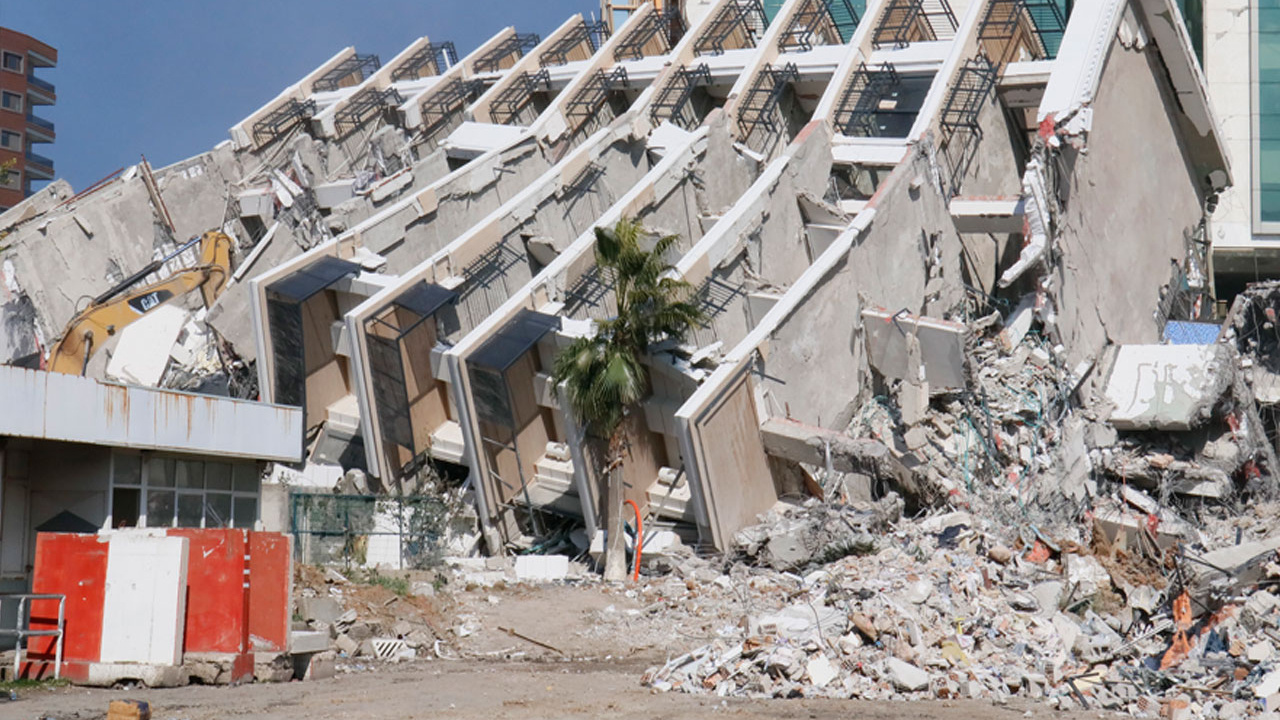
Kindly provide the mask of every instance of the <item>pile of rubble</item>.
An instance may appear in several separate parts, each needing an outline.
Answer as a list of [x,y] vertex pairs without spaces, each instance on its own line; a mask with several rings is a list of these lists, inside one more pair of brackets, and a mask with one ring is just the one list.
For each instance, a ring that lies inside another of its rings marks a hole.
[[[394,663],[422,657],[439,657],[448,636],[439,630],[444,623],[434,600],[436,583],[373,575],[367,583],[355,583],[336,570],[299,565],[295,577],[295,647],[300,636],[304,636],[308,647],[318,650],[314,655],[306,654],[304,660],[310,667],[296,675],[314,677],[318,668],[331,663],[335,672],[352,672],[367,669],[379,663]],[[281,670],[289,675],[291,668]]]
[[[1003,544],[1002,528],[963,510],[897,523],[891,531],[872,535],[875,544],[823,565],[820,553],[793,573],[738,565],[724,579],[734,588],[723,600],[744,609],[739,622],[718,627],[715,639],[646,672],[643,682],[656,689],[743,697],[982,698],[1001,702],[1015,696],[1042,700],[1058,708],[1087,707],[1154,715],[1234,717],[1248,710],[1275,708],[1280,699],[1280,601],[1268,588],[1280,574],[1276,553],[1280,538],[1263,538],[1276,507],[1268,505],[1231,522],[1242,540],[1213,552],[1159,551],[1154,532],[1112,535],[1096,522],[1082,542],[1056,541],[1034,534]],[[804,516],[831,517],[830,508],[815,512],[810,507],[739,533],[748,554],[775,543],[757,539],[807,533],[827,520],[804,526]],[[1150,500],[1133,491],[1111,499],[1139,518],[1147,515],[1124,499]],[[706,588],[690,583],[688,593],[707,603]],[[674,607],[691,601],[677,594],[667,599]],[[760,557],[774,563],[775,554],[766,550]]]
[[[751,697],[802,697],[1032,699],[1059,708],[1106,709],[1160,717],[1233,717],[1276,710],[1280,701],[1280,534],[1274,534],[1275,405],[1280,399],[1280,282],[1255,286],[1241,296],[1224,325],[1170,321],[1165,344],[1112,346],[1103,356],[1073,363],[1029,300],[1005,318],[985,317],[967,325],[868,310],[868,352],[878,391],[855,411],[843,434],[815,431],[808,441],[827,466],[803,466],[822,498],[776,508],[736,535],[738,555],[718,583],[727,585],[724,613],[738,618],[713,629],[705,643],[647,671],[643,681],[657,690]],[[709,585],[688,591],[705,605]]]

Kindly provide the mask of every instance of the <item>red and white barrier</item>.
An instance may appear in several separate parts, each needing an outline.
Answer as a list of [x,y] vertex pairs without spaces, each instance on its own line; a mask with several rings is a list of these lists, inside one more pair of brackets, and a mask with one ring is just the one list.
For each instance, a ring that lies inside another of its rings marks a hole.
[[[288,535],[231,529],[191,529],[109,530],[94,534],[39,533],[37,537],[33,592],[66,595],[66,608],[62,675],[77,683],[106,684],[130,678],[154,684],[186,681],[179,669],[187,655],[217,656],[232,663],[232,682],[253,679],[253,652],[288,652],[293,563]],[[31,638],[23,675],[34,678],[53,677],[54,647],[53,639]],[[48,600],[33,602],[31,627],[36,630],[56,626],[57,602]]]

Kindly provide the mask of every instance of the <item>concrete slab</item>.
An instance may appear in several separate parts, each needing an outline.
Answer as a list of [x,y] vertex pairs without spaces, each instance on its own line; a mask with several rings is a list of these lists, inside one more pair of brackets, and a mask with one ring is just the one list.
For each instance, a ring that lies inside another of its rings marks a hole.
[[515,569],[517,580],[524,582],[547,582],[565,579],[568,573],[568,557],[560,555],[524,555],[516,558]]
[[1204,423],[1211,415],[1213,406],[1231,384],[1233,373],[1227,347],[1219,345],[1123,345],[1117,352],[1105,390],[1105,397],[1117,408],[1111,413],[1110,422],[1116,429],[1129,430],[1159,429],[1164,430],[1188,430]]
[[869,362],[879,372],[889,379],[906,379],[908,370],[907,339],[909,334],[915,333],[919,340],[926,379],[931,389],[952,390],[965,387],[965,340],[967,328],[962,324],[904,313],[896,314],[880,309],[869,309],[862,312],[865,340]]
[[106,370],[108,376],[126,383],[154,387],[158,385],[168,364],[170,352],[189,316],[187,311],[175,305],[166,305],[155,309],[122,330]]
[[290,652],[294,654],[316,653],[327,651],[330,644],[329,633],[317,631],[292,631],[290,635]]
[[958,233],[984,233],[1015,234],[1023,232],[1025,201],[1019,197],[956,197],[949,202],[949,209]]
[[451,158],[473,159],[490,151],[508,146],[516,141],[526,130],[521,127],[467,121],[462,123],[442,144]]

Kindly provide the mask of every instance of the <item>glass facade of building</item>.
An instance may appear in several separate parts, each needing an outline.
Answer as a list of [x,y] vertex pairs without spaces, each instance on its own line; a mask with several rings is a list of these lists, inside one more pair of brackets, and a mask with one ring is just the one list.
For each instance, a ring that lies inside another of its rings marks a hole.
[[1255,5],[1257,37],[1255,48],[1253,83],[1255,92],[1253,103],[1256,126],[1254,130],[1255,144],[1255,192],[1256,218],[1263,223],[1280,223],[1280,0],[1261,0]]

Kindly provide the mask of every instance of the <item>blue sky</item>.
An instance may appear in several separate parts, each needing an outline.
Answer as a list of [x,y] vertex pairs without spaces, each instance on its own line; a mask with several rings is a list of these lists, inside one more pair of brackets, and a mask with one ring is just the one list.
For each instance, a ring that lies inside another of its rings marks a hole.
[[144,153],[156,168],[202,152],[228,137],[227,129],[344,47],[353,46],[361,53],[375,53],[385,62],[417,38],[427,34],[434,42],[452,40],[463,55],[506,25],[545,36],[575,12],[599,14],[598,0],[481,0],[446,2],[442,0],[149,0],[0,0],[0,25],[31,35],[59,49],[59,66],[37,73],[57,86],[58,104],[36,112],[57,124],[57,143],[37,146],[36,151],[54,160],[57,173],[79,190],[116,169],[136,163]]

